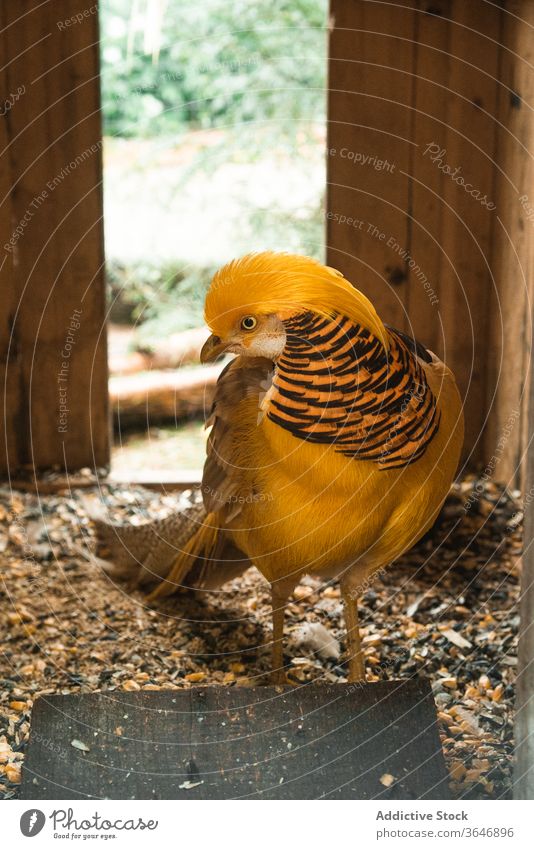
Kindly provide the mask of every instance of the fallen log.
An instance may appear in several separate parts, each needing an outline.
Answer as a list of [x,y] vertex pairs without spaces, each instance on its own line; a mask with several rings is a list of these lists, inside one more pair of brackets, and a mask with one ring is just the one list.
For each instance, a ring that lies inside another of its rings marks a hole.
[[180,368],[185,365],[198,364],[201,349],[210,332],[206,326],[182,331],[168,336],[152,350],[145,351],[141,350],[126,351],[110,346],[109,366],[112,375],[127,375],[143,371]]
[[153,371],[137,374],[111,377],[109,381],[110,402],[113,414],[114,424],[123,427],[139,426],[145,428],[158,423],[174,421],[193,416],[205,416],[209,411],[213,398],[216,382],[223,366],[219,364],[205,368],[197,367],[181,368],[176,371]]

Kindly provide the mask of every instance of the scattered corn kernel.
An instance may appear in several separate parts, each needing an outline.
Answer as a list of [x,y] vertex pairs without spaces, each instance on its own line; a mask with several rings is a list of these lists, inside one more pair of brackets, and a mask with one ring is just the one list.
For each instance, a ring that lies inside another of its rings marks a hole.
[[194,672],[186,675],[184,680],[191,682],[199,682],[205,679],[207,673],[203,672]]

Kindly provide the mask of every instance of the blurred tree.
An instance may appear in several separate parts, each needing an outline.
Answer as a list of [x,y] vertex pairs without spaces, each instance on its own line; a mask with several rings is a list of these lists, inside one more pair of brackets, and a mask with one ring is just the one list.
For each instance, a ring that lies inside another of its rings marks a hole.
[[277,136],[294,145],[297,125],[324,120],[326,0],[178,0],[101,0],[104,130],[106,134],[125,137],[166,135],[189,129],[220,127],[236,124],[275,121]]
[[[102,90],[104,132],[109,138],[106,144],[106,214],[107,270],[113,320],[139,323],[138,342],[147,347],[172,331],[201,324],[204,294],[214,269],[230,256],[223,239],[219,241],[220,256],[190,249],[195,239],[195,228],[179,229],[185,217],[198,222],[198,244],[207,237],[203,208],[211,188],[221,222],[235,221],[235,234],[230,237],[234,252],[270,247],[323,256],[322,190],[324,183],[316,178],[322,162],[325,120],[326,34],[328,0],[101,0]],[[136,236],[124,243],[124,222],[128,220]],[[264,163],[273,171],[266,200]],[[167,247],[162,253],[162,233]],[[218,131],[198,134],[202,129]]]

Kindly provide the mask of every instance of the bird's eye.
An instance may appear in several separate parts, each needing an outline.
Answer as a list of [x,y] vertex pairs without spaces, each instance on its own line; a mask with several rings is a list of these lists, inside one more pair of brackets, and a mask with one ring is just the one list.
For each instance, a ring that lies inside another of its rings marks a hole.
[[245,316],[241,322],[241,328],[246,331],[251,331],[256,327],[257,323],[257,319],[253,316]]

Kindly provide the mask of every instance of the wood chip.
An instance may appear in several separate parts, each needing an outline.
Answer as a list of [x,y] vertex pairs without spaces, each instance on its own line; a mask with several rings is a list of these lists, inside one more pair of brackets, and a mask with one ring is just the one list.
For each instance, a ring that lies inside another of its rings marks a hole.
[[[17,797],[19,784],[6,776],[5,767],[16,780],[29,735],[28,709],[40,694],[176,689],[201,684],[244,686],[266,683],[270,662],[270,600],[267,585],[254,569],[226,585],[224,593],[165,599],[151,607],[144,596],[101,572],[105,564],[92,554],[92,531],[79,495],[66,488],[64,495],[18,493],[0,485],[0,539],[9,539],[1,558],[5,594],[4,615],[0,619],[0,640],[11,652],[0,679],[0,714],[4,717],[0,732],[0,798]],[[436,525],[425,538],[366,587],[360,609],[368,681],[423,675],[432,681],[453,797],[474,799],[510,798],[512,783],[513,698],[517,664],[520,526],[509,522],[519,509],[503,488],[470,475],[453,487]],[[295,682],[302,686],[318,680],[334,685],[347,679],[345,660],[323,659],[308,645],[294,645],[291,635],[304,624],[320,624],[347,649],[339,586],[307,578],[287,611],[285,654]],[[138,523],[164,515],[199,498],[200,493],[160,495],[140,487],[103,484],[95,491],[113,520]],[[33,559],[24,556],[24,537],[20,529],[33,522],[35,529],[44,524],[49,542],[46,552],[39,538],[32,542]],[[176,610],[187,603],[187,616],[176,616]],[[50,543],[56,563],[51,568]]]
[[421,594],[416,599],[413,603],[411,603],[407,609],[406,614],[409,618],[413,617],[418,610],[421,603],[425,595]]
[[182,789],[189,790],[199,786],[203,784],[204,782],[203,780],[195,781],[186,780],[186,781],[179,785],[179,789]]
[[466,639],[453,629],[447,628],[441,632],[448,640],[458,647],[467,649],[472,647],[472,643]]
[[84,742],[77,739],[73,739],[71,742],[71,746],[83,752],[88,752],[91,750],[90,749]]
[[20,764],[15,764],[11,763],[6,766],[5,770],[5,774],[9,781],[15,784],[19,784],[21,780],[21,768]]
[[205,680],[206,676],[206,672],[200,672],[196,672],[190,673],[185,676],[185,680],[191,682],[199,682]]
[[471,733],[477,736],[483,736],[484,731],[480,725],[477,715],[473,712],[468,710],[460,705],[456,709],[456,714],[459,719],[468,726]]

